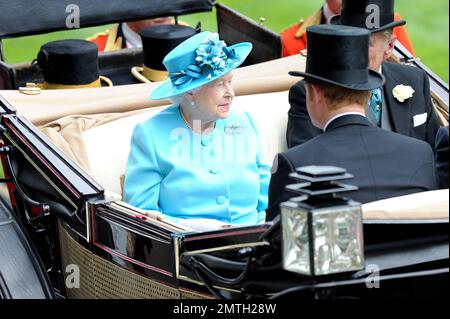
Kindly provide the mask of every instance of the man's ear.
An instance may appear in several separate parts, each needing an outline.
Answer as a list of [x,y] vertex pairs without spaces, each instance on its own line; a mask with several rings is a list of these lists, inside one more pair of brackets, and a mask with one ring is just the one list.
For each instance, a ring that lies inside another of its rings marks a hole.
[[386,49],[384,53],[384,60],[386,60],[390,58],[393,53],[395,48],[395,44],[397,39],[395,35],[391,35],[390,39],[388,41]]
[[311,98],[320,102],[322,101],[321,99],[323,98],[322,89],[317,85],[313,85],[315,84],[311,85],[311,94],[312,94]]

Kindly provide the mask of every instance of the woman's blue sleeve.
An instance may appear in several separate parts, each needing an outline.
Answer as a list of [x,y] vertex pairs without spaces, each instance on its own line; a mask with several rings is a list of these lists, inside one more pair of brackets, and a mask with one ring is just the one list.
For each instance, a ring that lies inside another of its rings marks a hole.
[[136,126],[132,135],[130,151],[126,167],[124,186],[124,201],[136,207],[147,210],[154,210],[161,211],[159,204],[160,185],[163,178],[163,175],[160,169],[150,130],[146,127],[146,123],[141,123]]
[[267,209],[268,205],[268,192],[271,174],[270,172],[271,168],[271,164],[265,159],[263,154],[261,142],[258,129],[255,122],[252,118],[248,112],[245,112],[254,129],[256,137],[256,142],[258,145],[257,149],[256,162],[259,169],[260,190],[258,200],[258,205],[257,209],[258,213],[258,223],[262,223],[265,222],[266,214],[265,210]]

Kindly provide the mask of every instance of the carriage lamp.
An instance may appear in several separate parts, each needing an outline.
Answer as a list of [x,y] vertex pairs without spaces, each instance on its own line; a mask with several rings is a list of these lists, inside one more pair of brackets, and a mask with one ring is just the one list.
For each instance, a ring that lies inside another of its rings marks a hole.
[[361,204],[350,199],[339,197],[335,194],[357,190],[356,186],[341,184],[341,180],[353,178],[345,169],[328,166],[308,166],[297,169],[297,173],[289,175],[301,183],[286,186],[287,191],[298,195],[280,205],[283,240],[282,251],[283,266],[285,270],[309,276],[317,276],[356,271],[364,268],[363,230]]

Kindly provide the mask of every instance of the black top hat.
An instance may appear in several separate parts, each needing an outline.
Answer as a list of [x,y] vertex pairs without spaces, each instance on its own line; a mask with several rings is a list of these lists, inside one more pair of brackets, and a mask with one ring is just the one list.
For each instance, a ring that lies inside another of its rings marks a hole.
[[87,85],[99,80],[98,52],[98,48],[96,44],[85,40],[58,40],[43,45],[40,50],[37,57],[37,64],[41,67],[45,81],[52,84],[71,85]]
[[330,84],[358,91],[370,90],[381,87],[384,82],[384,77],[380,74],[369,69],[369,50],[370,32],[364,29],[346,26],[324,25],[311,26],[307,30],[307,59],[305,72],[288,72],[293,76],[301,76],[307,79]]
[[381,31],[406,24],[406,21],[402,20],[398,21],[394,21],[395,12],[394,11],[394,0],[343,0],[341,15],[333,17],[331,21],[332,24],[337,24],[363,28],[367,29],[373,33]]
[[167,79],[167,72],[165,67],[162,62],[165,56],[177,46],[185,40],[197,33],[197,30],[189,26],[173,24],[171,25],[156,25],[145,28],[140,31],[143,46],[144,64],[143,74],[149,81],[163,81]]

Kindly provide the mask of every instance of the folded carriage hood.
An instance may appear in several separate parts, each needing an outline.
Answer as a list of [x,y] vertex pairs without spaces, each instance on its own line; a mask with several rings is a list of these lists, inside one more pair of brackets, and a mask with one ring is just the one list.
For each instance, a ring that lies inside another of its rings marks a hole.
[[[19,116],[24,116],[35,125],[43,125],[60,118],[74,114],[93,114],[127,112],[141,110],[152,107],[171,104],[169,100],[150,100],[149,95],[160,83],[149,83],[97,88],[57,90],[43,90],[37,95],[29,95],[21,93],[20,90],[0,90],[0,98],[9,103]],[[286,91],[300,79],[290,76],[288,72],[294,70],[301,71],[305,70],[306,58],[300,54],[288,57],[274,60],[240,68],[234,70],[234,89],[237,96],[241,95],[260,94],[264,93]]]
[[137,20],[165,16],[174,16],[198,12],[212,11],[213,0],[125,0],[111,0],[107,1],[97,0],[60,0],[56,1],[52,0],[20,0],[14,1],[4,0],[0,0],[1,23],[0,26],[0,39],[63,30],[67,29],[66,20],[74,12],[73,5],[78,6],[80,15],[80,27],[87,27],[101,25],[123,21]]

